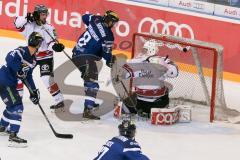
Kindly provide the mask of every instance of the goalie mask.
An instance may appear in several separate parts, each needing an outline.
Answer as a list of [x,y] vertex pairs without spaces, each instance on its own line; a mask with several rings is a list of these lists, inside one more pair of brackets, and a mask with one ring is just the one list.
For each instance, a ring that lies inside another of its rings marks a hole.
[[146,49],[147,54],[143,54],[146,56],[151,56],[157,54],[158,50],[159,50],[156,44],[155,40],[148,40],[150,41],[146,41],[143,46],[144,49]]
[[119,19],[118,15],[114,12],[110,10],[106,11],[106,12],[103,17],[103,21],[106,26],[110,28],[114,26],[114,24],[118,22],[119,20]]
[[123,120],[123,122],[118,126],[119,132],[120,135],[123,136],[127,137],[128,138],[134,138],[135,136],[136,131],[136,127],[134,123],[133,125],[130,120]]

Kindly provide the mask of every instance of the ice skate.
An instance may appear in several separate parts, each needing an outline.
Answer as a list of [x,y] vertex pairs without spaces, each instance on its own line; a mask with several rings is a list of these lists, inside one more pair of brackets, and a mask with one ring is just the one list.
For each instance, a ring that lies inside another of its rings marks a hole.
[[99,110],[100,106],[98,103],[96,103],[93,105],[93,110],[96,111],[94,110]]
[[89,109],[85,108],[83,114],[83,118],[85,118],[95,120],[100,120],[100,117],[97,116],[92,113],[92,109]]
[[50,109],[55,110],[63,111],[64,113],[64,107],[65,105],[63,101],[61,102],[60,102],[54,105],[50,106]]
[[14,133],[10,133],[9,137],[9,141],[8,139],[9,143],[8,145],[9,147],[22,148],[27,147],[27,140],[21,138],[17,136],[17,134],[13,132]]

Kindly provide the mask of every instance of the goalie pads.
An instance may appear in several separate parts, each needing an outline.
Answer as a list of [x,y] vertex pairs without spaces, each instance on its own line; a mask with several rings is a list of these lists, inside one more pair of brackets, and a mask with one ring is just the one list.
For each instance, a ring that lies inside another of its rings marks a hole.
[[186,105],[179,105],[172,108],[166,108],[162,109],[158,108],[152,108],[151,111],[151,123],[155,125],[171,125],[177,122],[182,122],[180,123],[186,122],[190,122],[191,120],[191,107]]

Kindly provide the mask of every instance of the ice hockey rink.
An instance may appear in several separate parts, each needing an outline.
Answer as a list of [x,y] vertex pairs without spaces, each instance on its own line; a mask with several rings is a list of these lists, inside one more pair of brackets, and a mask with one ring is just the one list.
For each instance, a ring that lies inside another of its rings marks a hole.
[[[74,139],[60,139],[55,137],[44,117],[37,106],[33,105],[28,98],[29,95],[26,89],[24,96],[24,104],[25,108],[23,116],[22,124],[19,136],[28,140],[28,148],[13,148],[7,147],[8,143],[8,136],[0,136],[0,159],[5,160],[90,160],[94,158],[101,149],[103,144],[114,136],[118,135],[118,131],[117,127],[120,121],[114,118],[112,111],[101,117],[101,121],[64,121],[59,119],[56,114],[51,112],[49,108],[53,101],[40,79],[38,68],[34,72],[34,77],[37,86],[40,90],[41,97],[40,102],[56,131],[60,133],[70,133],[74,135]],[[143,152],[152,160],[239,160],[240,136],[240,124],[233,124],[226,122],[219,122],[209,123],[209,109],[202,107],[193,110],[192,123],[179,123],[169,126],[152,126],[149,121],[136,120],[137,130],[136,140],[140,143]],[[24,45],[25,41],[8,38],[0,37],[0,61],[3,65],[6,53],[20,45]],[[226,100],[236,106],[238,102],[238,98],[240,94],[240,85],[232,82],[224,82]],[[69,110],[74,114],[81,113],[83,109],[83,97],[69,94],[64,94],[65,98],[70,99],[74,101]],[[115,94],[112,86],[106,86],[110,70],[104,67],[100,74],[101,83],[100,84],[100,89]],[[71,84],[76,86],[82,86],[82,82],[80,78],[80,74],[75,69],[64,81],[65,84]],[[61,53],[55,53],[55,68],[59,67],[59,65],[67,61],[67,57]],[[0,100],[0,114],[5,109],[4,104]],[[66,49],[66,52],[71,56],[71,49]]]

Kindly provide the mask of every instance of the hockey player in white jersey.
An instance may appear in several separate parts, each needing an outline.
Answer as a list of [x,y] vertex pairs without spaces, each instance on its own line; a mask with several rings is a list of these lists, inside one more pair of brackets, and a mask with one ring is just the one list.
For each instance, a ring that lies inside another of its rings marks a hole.
[[[166,56],[166,57],[159,56],[158,52],[159,50],[157,45],[154,40],[150,40],[145,42],[142,49],[142,53],[139,54],[134,58],[128,61],[122,67],[127,70],[127,73],[125,72],[124,78],[133,78],[133,82],[135,90],[133,95],[137,98],[136,103],[136,107],[138,114],[150,117],[151,108],[164,108],[168,106],[169,102],[169,93],[171,89],[164,80],[170,78],[174,78],[178,76],[178,69],[177,65]],[[130,110],[125,112],[133,111],[132,107],[126,106]]]
[[[48,14],[48,9],[43,5],[36,5],[33,13],[27,13],[27,17],[22,17],[20,16],[16,17],[15,24],[16,28],[20,31],[25,38],[28,39],[29,35],[34,31],[40,33],[44,39],[43,43],[39,49],[39,53],[36,55],[37,59],[37,64],[39,65],[40,69],[40,75],[43,82],[54,99],[55,100],[55,104],[49,107],[52,109],[55,109],[64,107],[64,98],[59,88],[57,83],[54,81],[54,77],[53,68],[54,70],[53,61],[53,55],[54,51],[56,52],[60,52],[64,50],[64,45],[60,43],[56,43],[52,38],[52,37],[56,38],[56,34],[55,29],[52,25],[47,23],[46,21]],[[24,88],[23,87],[22,83],[18,83],[18,90],[22,90]],[[51,35],[51,36],[47,33],[48,31]]]

